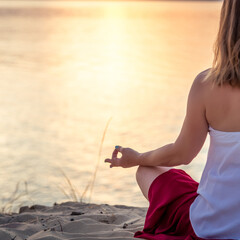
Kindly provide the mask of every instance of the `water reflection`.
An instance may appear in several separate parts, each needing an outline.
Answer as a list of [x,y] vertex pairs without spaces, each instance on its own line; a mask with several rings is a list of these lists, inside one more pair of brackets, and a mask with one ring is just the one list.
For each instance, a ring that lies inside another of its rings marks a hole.
[[[98,150],[105,125],[109,117],[113,117],[105,139],[102,158],[110,154],[114,145],[119,144],[133,147],[140,151],[145,151],[156,148],[175,139],[181,126],[184,116],[188,90],[194,77],[197,73],[211,64],[212,56],[211,48],[216,34],[220,3],[187,2],[111,2],[29,2],[4,2],[0,1],[0,52],[0,69],[2,77],[0,81],[0,151],[1,155],[0,170],[1,191],[5,195],[14,190],[16,182],[23,180],[28,181],[30,190],[38,189],[38,193],[31,196],[34,202],[42,204],[51,204],[65,199],[63,193],[57,189],[64,179],[59,169],[63,169],[82,193],[89,180],[97,162]],[[118,169],[110,170],[101,162],[94,189],[93,202],[119,203],[120,199],[122,204],[146,206],[146,202],[142,197],[136,186],[134,176],[135,169],[122,170]],[[199,179],[206,155],[206,146],[188,170],[197,179]]]

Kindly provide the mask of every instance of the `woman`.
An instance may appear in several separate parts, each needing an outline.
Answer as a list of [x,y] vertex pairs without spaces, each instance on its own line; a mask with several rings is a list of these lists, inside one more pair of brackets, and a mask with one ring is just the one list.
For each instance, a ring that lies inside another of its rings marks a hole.
[[[116,146],[111,158],[104,161],[110,163],[110,167],[121,167],[125,168],[139,166],[137,172],[137,181],[143,194],[150,202],[143,231],[135,233],[136,238],[169,240],[184,239],[240,239],[240,109],[240,0],[224,0],[221,12],[220,25],[217,40],[215,44],[215,56],[212,68],[199,74],[193,82],[188,99],[186,116],[180,133],[175,142],[146,153],[139,153],[133,149]],[[207,162],[199,184],[182,170],[171,168],[183,164],[189,164],[199,152],[203,145],[209,131],[210,143]],[[119,151],[122,155],[119,159],[117,156]]]

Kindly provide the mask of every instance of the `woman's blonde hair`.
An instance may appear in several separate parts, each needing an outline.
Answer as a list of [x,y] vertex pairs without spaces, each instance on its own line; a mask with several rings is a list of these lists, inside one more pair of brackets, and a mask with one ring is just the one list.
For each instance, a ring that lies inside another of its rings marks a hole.
[[240,87],[240,0],[224,0],[222,6],[219,29],[216,41],[214,47],[214,58],[212,67],[208,73],[205,79],[210,79],[219,86],[226,84],[230,84],[232,86],[236,86]]

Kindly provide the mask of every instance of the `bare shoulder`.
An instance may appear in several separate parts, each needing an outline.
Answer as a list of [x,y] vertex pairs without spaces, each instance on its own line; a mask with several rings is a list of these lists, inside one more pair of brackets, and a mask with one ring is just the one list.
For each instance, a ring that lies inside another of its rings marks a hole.
[[206,92],[210,87],[210,83],[209,81],[205,81],[205,78],[209,72],[210,69],[207,69],[201,72],[196,76],[194,80],[191,88],[190,95],[193,95],[195,97],[203,97]]
[[193,84],[196,85],[201,86],[205,86],[210,82],[205,81],[205,79],[210,70],[210,69],[211,68],[207,69],[199,73],[196,77]]

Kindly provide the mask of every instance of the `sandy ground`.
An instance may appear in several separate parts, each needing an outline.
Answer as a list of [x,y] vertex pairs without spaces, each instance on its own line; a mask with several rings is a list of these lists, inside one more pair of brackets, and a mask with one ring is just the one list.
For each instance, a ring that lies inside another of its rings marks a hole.
[[126,239],[132,239],[135,232],[139,230],[142,230],[147,209],[145,208],[130,207],[121,205],[115,205],[113,206],[105,204],[99,205],[70,202],[60,204],[56,204],[52,207],[50,207],[35,205],[31,207],[22,207],[18,214],[0,214],[0,240],[61,240],[65,239],[74,240],[87,240],[96,239],[100,240],[109,239],[115,240]]

